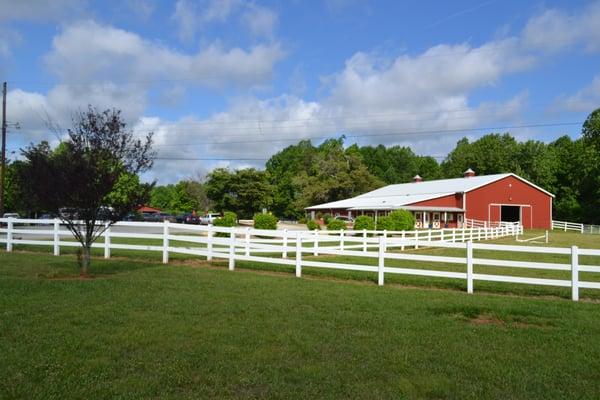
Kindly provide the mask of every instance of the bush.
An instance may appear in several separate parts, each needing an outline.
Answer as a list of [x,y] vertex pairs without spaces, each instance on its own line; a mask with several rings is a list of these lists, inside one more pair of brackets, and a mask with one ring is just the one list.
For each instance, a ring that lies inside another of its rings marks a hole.
[[369,216],[363,215],[357,217],[354,222],[354,230],[374,230],[375,228],[375,223],[373,218]]
[[258,229],[262,229],[273,230],[277,229],[277,224],[278,220],[275,216],[271,214],[266,214],[258,213],[254,215],[254,228]]
[[320,225],[314,220],[310,220],[306,223],[308,230],[320,230]]
[[377,231],[378,230],[394,230],[394,227],[393,222],[390,218],[386,216],[383,216],[378,218],[376,226]]
[[[215,219],[213,223],[215,225],[213,226],[224,227],[233,227],[237,225],[237,216],[234,212],[225,211],[223,217],[222,217]],[[227,237],[230,235],[229,234],[221,232],[217,232],[216,236],[221,237]]]
[[415,220],[413,215],[410,211],[404,210],[395,210],[388,215],[388,217],[392,222],[393,230],[401,231],[402,230],[414,230]]
[[333,218],[331,218],[328,223],[327,225],[327,229],[330,230],[339,230],[346,229],[346,225],[345,221],[340,220]]
[[328,213],[327,213],[323,215],[323,220],[326,225],[328,225],[329,221],[334,218],[332,216],[332,215]]
[[307,223],[307,219],[304,217],[302,217],[298,219],[298,223],[302,224],[306,224]]

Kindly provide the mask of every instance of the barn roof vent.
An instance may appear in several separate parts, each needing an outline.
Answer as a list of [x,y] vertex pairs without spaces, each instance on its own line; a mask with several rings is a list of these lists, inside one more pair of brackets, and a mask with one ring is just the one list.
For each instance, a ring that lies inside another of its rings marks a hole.
[[417,174],[413,177],[413,181],[417,183],[420,182],[424,181],[423,180],[421,176]]
[[468,168],[464,173],[464,177],[466,177],[466,178],[475,176],[475,172],[470,168]]

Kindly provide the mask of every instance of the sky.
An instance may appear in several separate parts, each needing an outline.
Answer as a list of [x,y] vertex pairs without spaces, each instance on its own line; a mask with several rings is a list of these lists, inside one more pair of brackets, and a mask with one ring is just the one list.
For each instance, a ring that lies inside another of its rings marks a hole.
[[328,138],[346,136],[346,144],[410,146],[417,154],[435,156],[440,162],[462,136],[472,140],[492,132],[510,132],[520,140],[534,139],[549,142],[565,134],[578,138],[584,119],[600,102],[600,1],[544,1],[474,0],[464,1],[274,0],[270,1],[216,0],[151,1],[147,0],[0,0],[0,80],[8,82],[7,110],[9,158],[18,158],[20,147],[46,140],[55,145],[71,125],[73,113],[92,105],[98,109],[119,108],[136,136],[154,132],[155,166],[142,177],[165,185],[183,179],[200,179],[214,167],[263,167],[266,160],[274,153],[305,138],[317,144]]

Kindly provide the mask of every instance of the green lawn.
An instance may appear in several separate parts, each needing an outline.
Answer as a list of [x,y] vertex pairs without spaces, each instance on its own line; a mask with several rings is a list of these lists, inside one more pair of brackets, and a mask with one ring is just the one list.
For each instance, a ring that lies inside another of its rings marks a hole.
[[[476,291],[533,296],[556,296],[567,299],[571,297],[571,288],[477,281],[474,286]],[[484,242],[517,245],[567,247],[577,245],[581,248],[600,248],[600,235],[587,235],[571,232],[551,231],[549,243],[520,243],[515,241],[514,237],[507,237]],[[386,274],[385,280],[387,285],[417,286],[427,288],[440,288],[464,291],[466,287],[465,280],[425,277],[404,275]],[[571,280],[570,271],[559,271],[532,269],[480,266],[475,265],[474,272],[479,273],[525,277]],[[503,252],[484,250],[474,250],[474,256],[478,258],[488,258],[508,260],[544,262],[570,264],[570,256],[562,255]],[[375,282],[378,276],[374,273],[316,268],[303,268],[303,274],[309,276]],[[445,271],[466,272],[466,265],[397,260],[386,260],[386,266]],[[306,252],[303,258],[336,263],[345,263],[369,265],[377,265],[377,258],[323,255],[315,258]],[[150,251],[118,250],[113,249],[110,256],[133,258],[155,262],[162,260],[162,251]],[[293,274],[294,266],[236,261],[237,268],[282,272]],[[422,247],[417,250],[407,250],[406,253],[464,257],[466,252],[462,249],[430,248]],[[162,240],[113,238],[112,243],[123,243],[162,246]],[[15,249],[42,252],[49,254],[52,250],[50,246],[37,246],[15,245]],[[600,290],[580,289],[580,295],[582,299],[600,300]],[[200,259],[200,257],[182,254],[170,253],[170,261],[177,262]],[[600,266],[600,257],[580,256],[580,264]],[[580,281],[600,281],[600,273],[590,273],[580,272]],[[203,244],[171,241],[172,246],[203,247]],[[76,247],[63,247],[60,251],[64,254],[75,254]],[[540,236],[544,231],[527,231],[524,238]],[[94,249],[92,253],[98,256],[103,255],[103,249]],[[227,262],[215,260],[214,265],[225,266]],[[259,255],[279,258],[281,253]],[[347,244],[357,244],[348,237]],[[295,258],[294,252],[289,252],[288,257]],[[304,246],[311,247],[307,242]]]
[[168,267],[152,261],[127,258],[109,260],[93,259],[93,279],[79,280],[72,255],[56,257],[30,252],[0,253],[0,399],[131,398],[245,398],[464,398],[555,398],[596,399],[600,397],[600,305],[596,303],[482,294],[469,295],[451,290],[429,290],[324,279],[297,279],[290,275],[244,271],[176,262]]

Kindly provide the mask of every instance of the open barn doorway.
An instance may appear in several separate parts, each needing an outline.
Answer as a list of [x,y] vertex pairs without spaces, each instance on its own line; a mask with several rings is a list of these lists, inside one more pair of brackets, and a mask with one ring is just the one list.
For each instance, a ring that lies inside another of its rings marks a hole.
[[506,222],[520,222],[521,218],[520,206],[502,205],[501,208],[501,221]]

